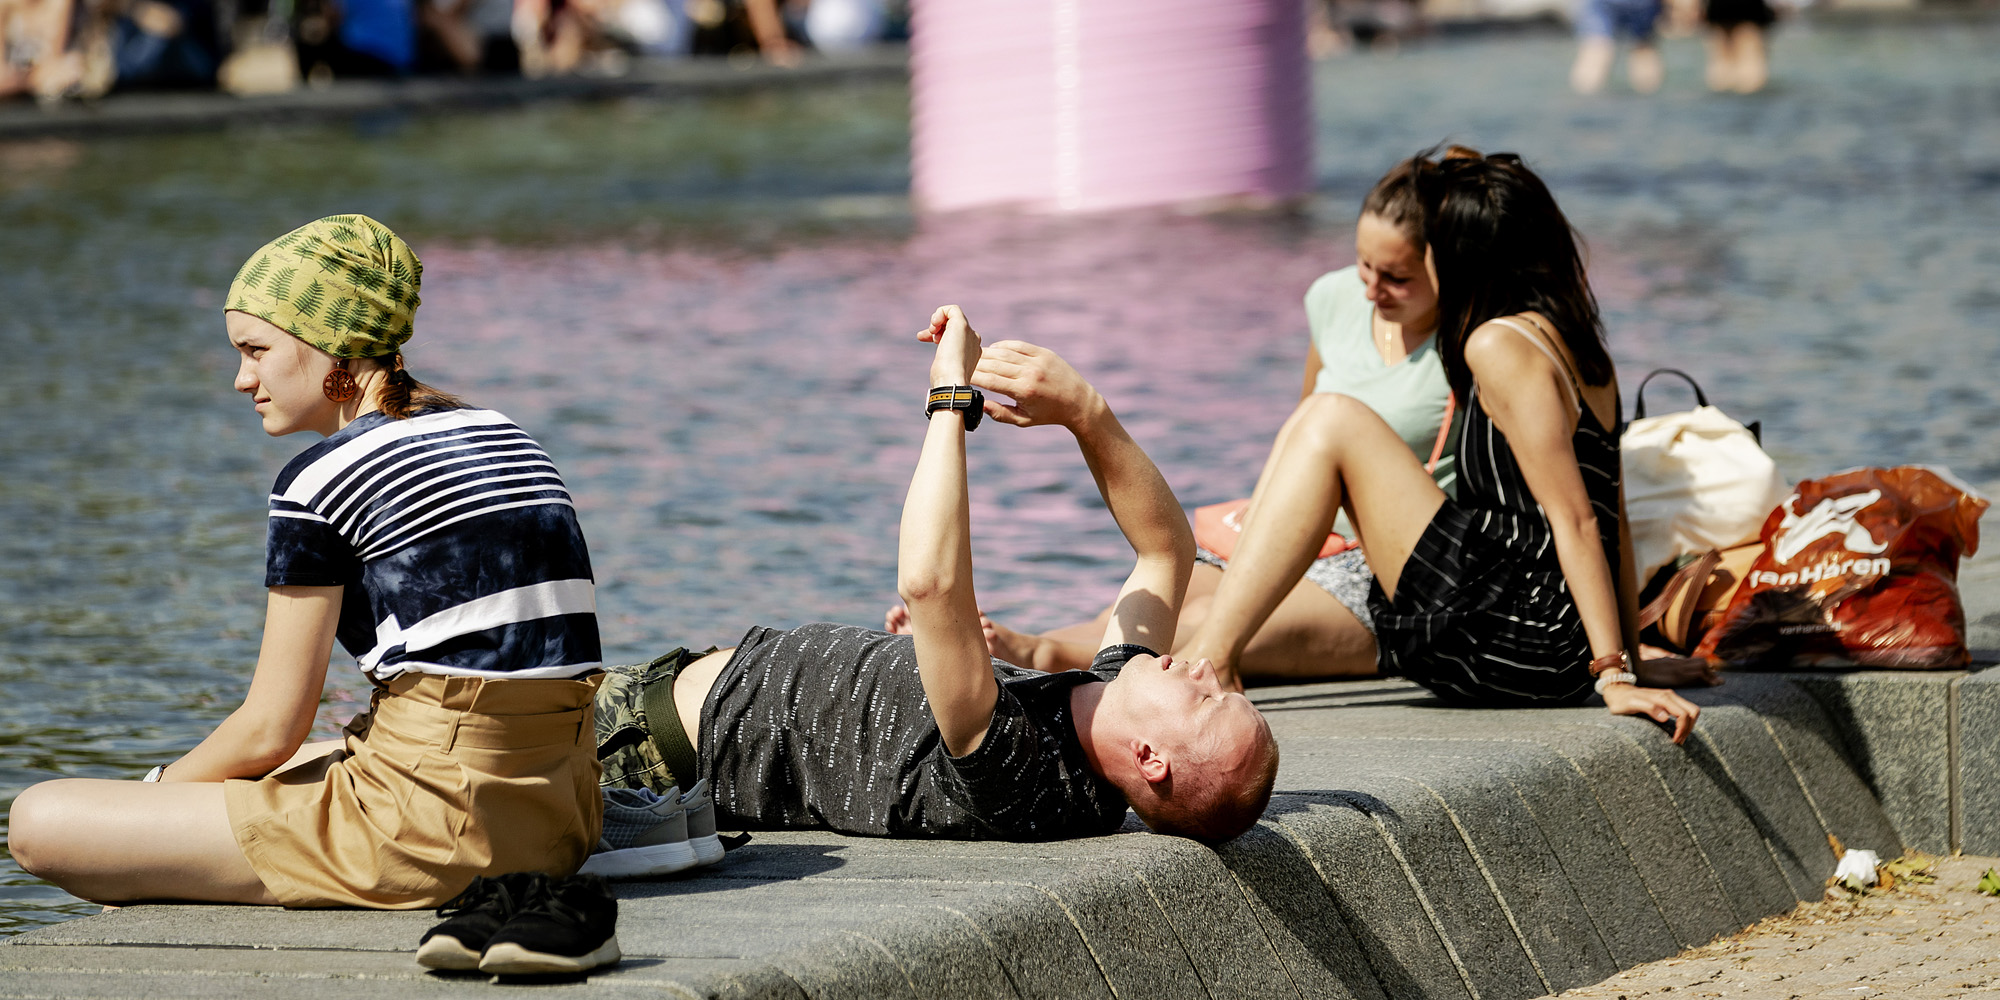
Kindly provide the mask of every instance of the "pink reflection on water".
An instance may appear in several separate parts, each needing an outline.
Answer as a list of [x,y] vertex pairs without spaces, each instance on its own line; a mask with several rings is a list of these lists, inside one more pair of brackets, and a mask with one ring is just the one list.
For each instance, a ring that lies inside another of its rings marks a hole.
[[[987,342],[1020,338],[1058,350],[1094,380],[1188,505],[1246,494],[1277,427],[1296,399],[1306,336],[1300,297],[1314,276],[1348,261],[1348,243],[1285,220],[1146,216],[1076,220],[971,215],[939,220],[904,236],[820,240],[765,253],[705,248],[427,246],[426,300],[410,360],[416,371],[511,415],[544,441],[565,471],[593,548],[610,655],[633,657],[669,643],[732,643],[746,625],[828,619],[873,624],[894,596],[894,541],[901,503],[916,456],[930,352],[913,337],[936,304],[961,303]],[[1095,614],[1128,567],[1129,551],[1100,504],[1073,442],[1059,430],[992,426],[971,439],[975,555],[982,605],[1026,626],[1052,626]]]

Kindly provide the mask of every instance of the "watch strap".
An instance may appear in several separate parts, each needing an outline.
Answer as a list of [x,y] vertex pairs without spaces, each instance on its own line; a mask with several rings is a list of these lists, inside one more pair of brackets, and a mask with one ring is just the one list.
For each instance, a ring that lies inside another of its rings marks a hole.
[[939,410],[955,410],[960,412],[967,432],[975,430],[983,414],[984,395],[972,386],[960,385],[956,386],[941,386],[931,389],[927,397],[925,412],[926,419]]

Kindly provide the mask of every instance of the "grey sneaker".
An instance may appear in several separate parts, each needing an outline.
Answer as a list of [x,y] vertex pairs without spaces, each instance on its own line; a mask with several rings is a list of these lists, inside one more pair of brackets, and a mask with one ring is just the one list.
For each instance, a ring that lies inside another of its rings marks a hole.
[[697,865],[697,849],[690,843],[688,813],[674,788],[664,798],[646,789],[611,788],[603,790],[604,810],[603,835],[596,850],[585,862],[579,872],[611,878],[633,878],[671,874]]
[[686,794],[679,796],[679,802],[685,812],[688,836],[695,858],[694,864],[706,866],[721,861],[726,852],[717,834],[717,824],[708,781],[702,778]]

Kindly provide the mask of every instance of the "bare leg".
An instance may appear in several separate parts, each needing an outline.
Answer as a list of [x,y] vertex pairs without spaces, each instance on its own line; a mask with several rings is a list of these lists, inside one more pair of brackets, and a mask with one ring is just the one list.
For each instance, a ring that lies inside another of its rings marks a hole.
[[[1088,668],[1109,625],[1113,609],[1108,607],[1093,619],[1036,634],[1018,632],[982,615],[981,621],[991,655],[1010,663],[1048,672]],[[1219,567],[1198,562],[1193,569],[1176,628],[1177,642],[1184,642],[1199,624],[1201,611],[1189,611],[1214,592],[1223,574]],[[891,609],[891,620],[896,618],[896,610]]]
[[1443,500],[1443,495],[1400,438],[1366,404],[1345,395],[1315,395],[1302,402],[1280,432],[1251,503],[1237,549],[1198,633],[1180,655],[1210,659],[1221,676],[1235,679],[1249,641],[1297,585],[1343,504],[1366,540],[1365,554],[1383,589],[1392,596],[1409,553]]
[[461,74],[471,74],[479,68],[481,60],[481,43],[476,31],[465,21],[462,6],[447,10],[425,3],[417,5],[419,26],[433,35]]
[[788,68],[798,65],[801,60],[799,47],[787,37],[777,0],[745,0],[744,9],[759,50],[765,61],[773,65]]
[[1733,90],[1736,73],[1732,40],[1727,32],[1721,29],[1711,28],[1705,38],[1708,59],[1705,72],[1705,83],[1711,91],[1720,92]]
[[[1244,648],[1240,669],[1247,680],[1279,682],[1313,678],[1369,676],[1376,671],[1374,639],[1349,610],[1318,585],[1301,578]],[[1111,612],[1108,607],[1098,618],[1035,635],[1018,632],[982,616],[990,655],[1014,664],[1048,672],[1088,668],[1098,650]],[[1178,646],[1185,646],[1205,621],[1211,599],[1226,574],[1222,568],[1200,562],[1194,568],[1177,626]],[[908,616],[898,616],[893,607],[888,618],[892,624]]]
[[1641,94],[1651,94],[1657,92],[1662,84],[1664,76],[1664,66],[1658,45],[1646,44],[1634,48],[1628,55],[1628,80],[1634,91]]
[[[989,655],[1015,665],[1047,672],[1082,669],[1088,666],[1096,651],[1095,639],[1103,635],[1110,612],[1109,608],[1093,622],[1080,623],[1038,635],[1019,632],[1001,624],[982,614],[979,618]],[[884,631],[894,634],[911,634],[907,607],[899,603],[890,607],[885,615]]]
[[[1046,672],[1056,672],[1088,668],[1097,651],[1097,642],[1079,637],[1088,632],[1090,623],[1083,623],[1039,635],[1018,632],[982,615],[980,621],[990,655],[1012,664]],[[1095,634],[1101,640],[1103,630],[1097,630]],[[1055,638],[1058,634],[1072,636],[1068,638]]]
[[[1316,583],[1301,578],[1246,645],[1239,667],[1247,681],[1282,682],[1313,678],[1368,676],[1376,672],[1374,638],[1348,610]],[[989,643],[999,658],[1044,670],[1082,669],[1088,667],[1103,635],[1103,618],[1035,636],[1023,636],[996,624],[997,638],[989,632]],[[1180,656],[1206,620],[1213,595],[1227,575],[1223,568],[1197,563],[1179,618],[1175,655]],[[1002,649],[1022,655],[1022,660],[1011,659]]]
[[[1111,610],[1108,606],[1099,617],[1088,622],[1078,623],[1041,633],[1041,638],[1084,645],[1096,645],[1101,639],[1108,627]],[[1196,570],[1197,576],[1202,568],[1198,566]]]
[[[1244,647],[1236,666],[1245,683],[1285,683],[1316,679],[1371,676],[1377,672],[1375,640],[1349,610],[1317,584],[1302,578],[1284,597]],[[1183,614],[1182,623],[1189,622],[1191,614],[1197,625],[1207,617],[1212,597],[1190,604]],[[1175,656],[1188,658],[1197,629],[1182,632],[1181,649]]]
[[303,764],[322,758],[335,751],[343,749],[345,743],[344,738],[306,743],[296,753],[275,771],[286,771]]
[[22,868],[84,899],[114,903],[156,899],[269,904],[278,903],[248,864],[231,831],[221,783],[149,783],[88,779],[66,779],[41,783],[24,791],[15,801],[10,822],[9,849]]
[[1745,23],[1734,26],[1730,33],[1736,71],[1733,86],[1736,91],[1747,94],[1761,90],[1768,82],[1768,67],[1765,31],[1759,25]]
[[[1037,634],[1017,631],[981,614],[980,621],[990,655],[1009,663],[1046,672],[1085,669],[1092,662],[1111,619],[1113,608],[1107,607],[1090,621],[1076,623]],[[1212,592],[1221,570],[1205,564],[1196,564],[1187,599]],[[908,610],[903,604],[890,606],[885,616],[884,630],[894,634],[910,633]],[[1187,635],[1185,602],[1177,635]]]
[[1602,88],[1615,58],[1615,46],[1612,40],[1607,38],[1586,38],[1580,42],[1577,56],[1571,72],[1571,88],[1581,94],[1593,94]]

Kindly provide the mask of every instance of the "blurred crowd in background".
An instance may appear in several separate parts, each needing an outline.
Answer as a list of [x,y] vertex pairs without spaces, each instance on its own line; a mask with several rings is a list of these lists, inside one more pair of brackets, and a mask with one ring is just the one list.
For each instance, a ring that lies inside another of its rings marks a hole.
[[[1308,12],[1308,46],[1316,59],[1359,48],[1390,49],[1426,30],[1430,21],[1561,19],[1571,24],[1579,37],[1579,52],[1571,73],[1571,87],[1580,93],[1595,93],[1605,86],[1623,43],[1628,83],[1639,94],[1658,91],[1665,73],[1656,42],[1661,38],[1702,35],[1709,55],[1705,79],[1711,91],[1749,93],[1761,90],[1768,80],[1765,32],[1781,17],[1814,4],[1817,0],[1306,0]],[[1862,0],[1861,6],[1908,6],[1899,0]]]
[[113,91],[150,88],[219,89],[236,94],[272,93],[349,78],[396,78],[424,74],[556,76],[571,74],[621,75],[638,59],[714,55],[758,58],[777,65],[794,65],[806,50],[844,51],[906,36],[908,0],[0,0],[0,99],[31,96],[45,102],[99,97]]
[[[837,52],[907,38],[910,0],[0,0],[0,99],[32,96],[46,103],[143,88],[216,88],[235,94],[272,93],[354,77],[401,77],[426,74],[557,76],[571,74],[622,75],[639,59],[730,56],[793,66],[809,51]],[[1715,90],[1754,91],[1765,81],[1763,32],[1786,9],[1762,0],[1300,0],[1306,7],[1309,46],[1317,59],[1358,48],[1385,48],[1425,32],[1428,22],[1478,18],[1567,20],[1583,40],[1571,84],[1584,93],[1603,86],[1624,40],[1631,87],[1645,93],[1657,88],[1660,74],[1655,37],[1706,33],[1710,51],[1709,85]],[[1900,5],[1913,0],[1858,0],[1863,3]],[[1772,0],[1801,7],[1815,0]]]

